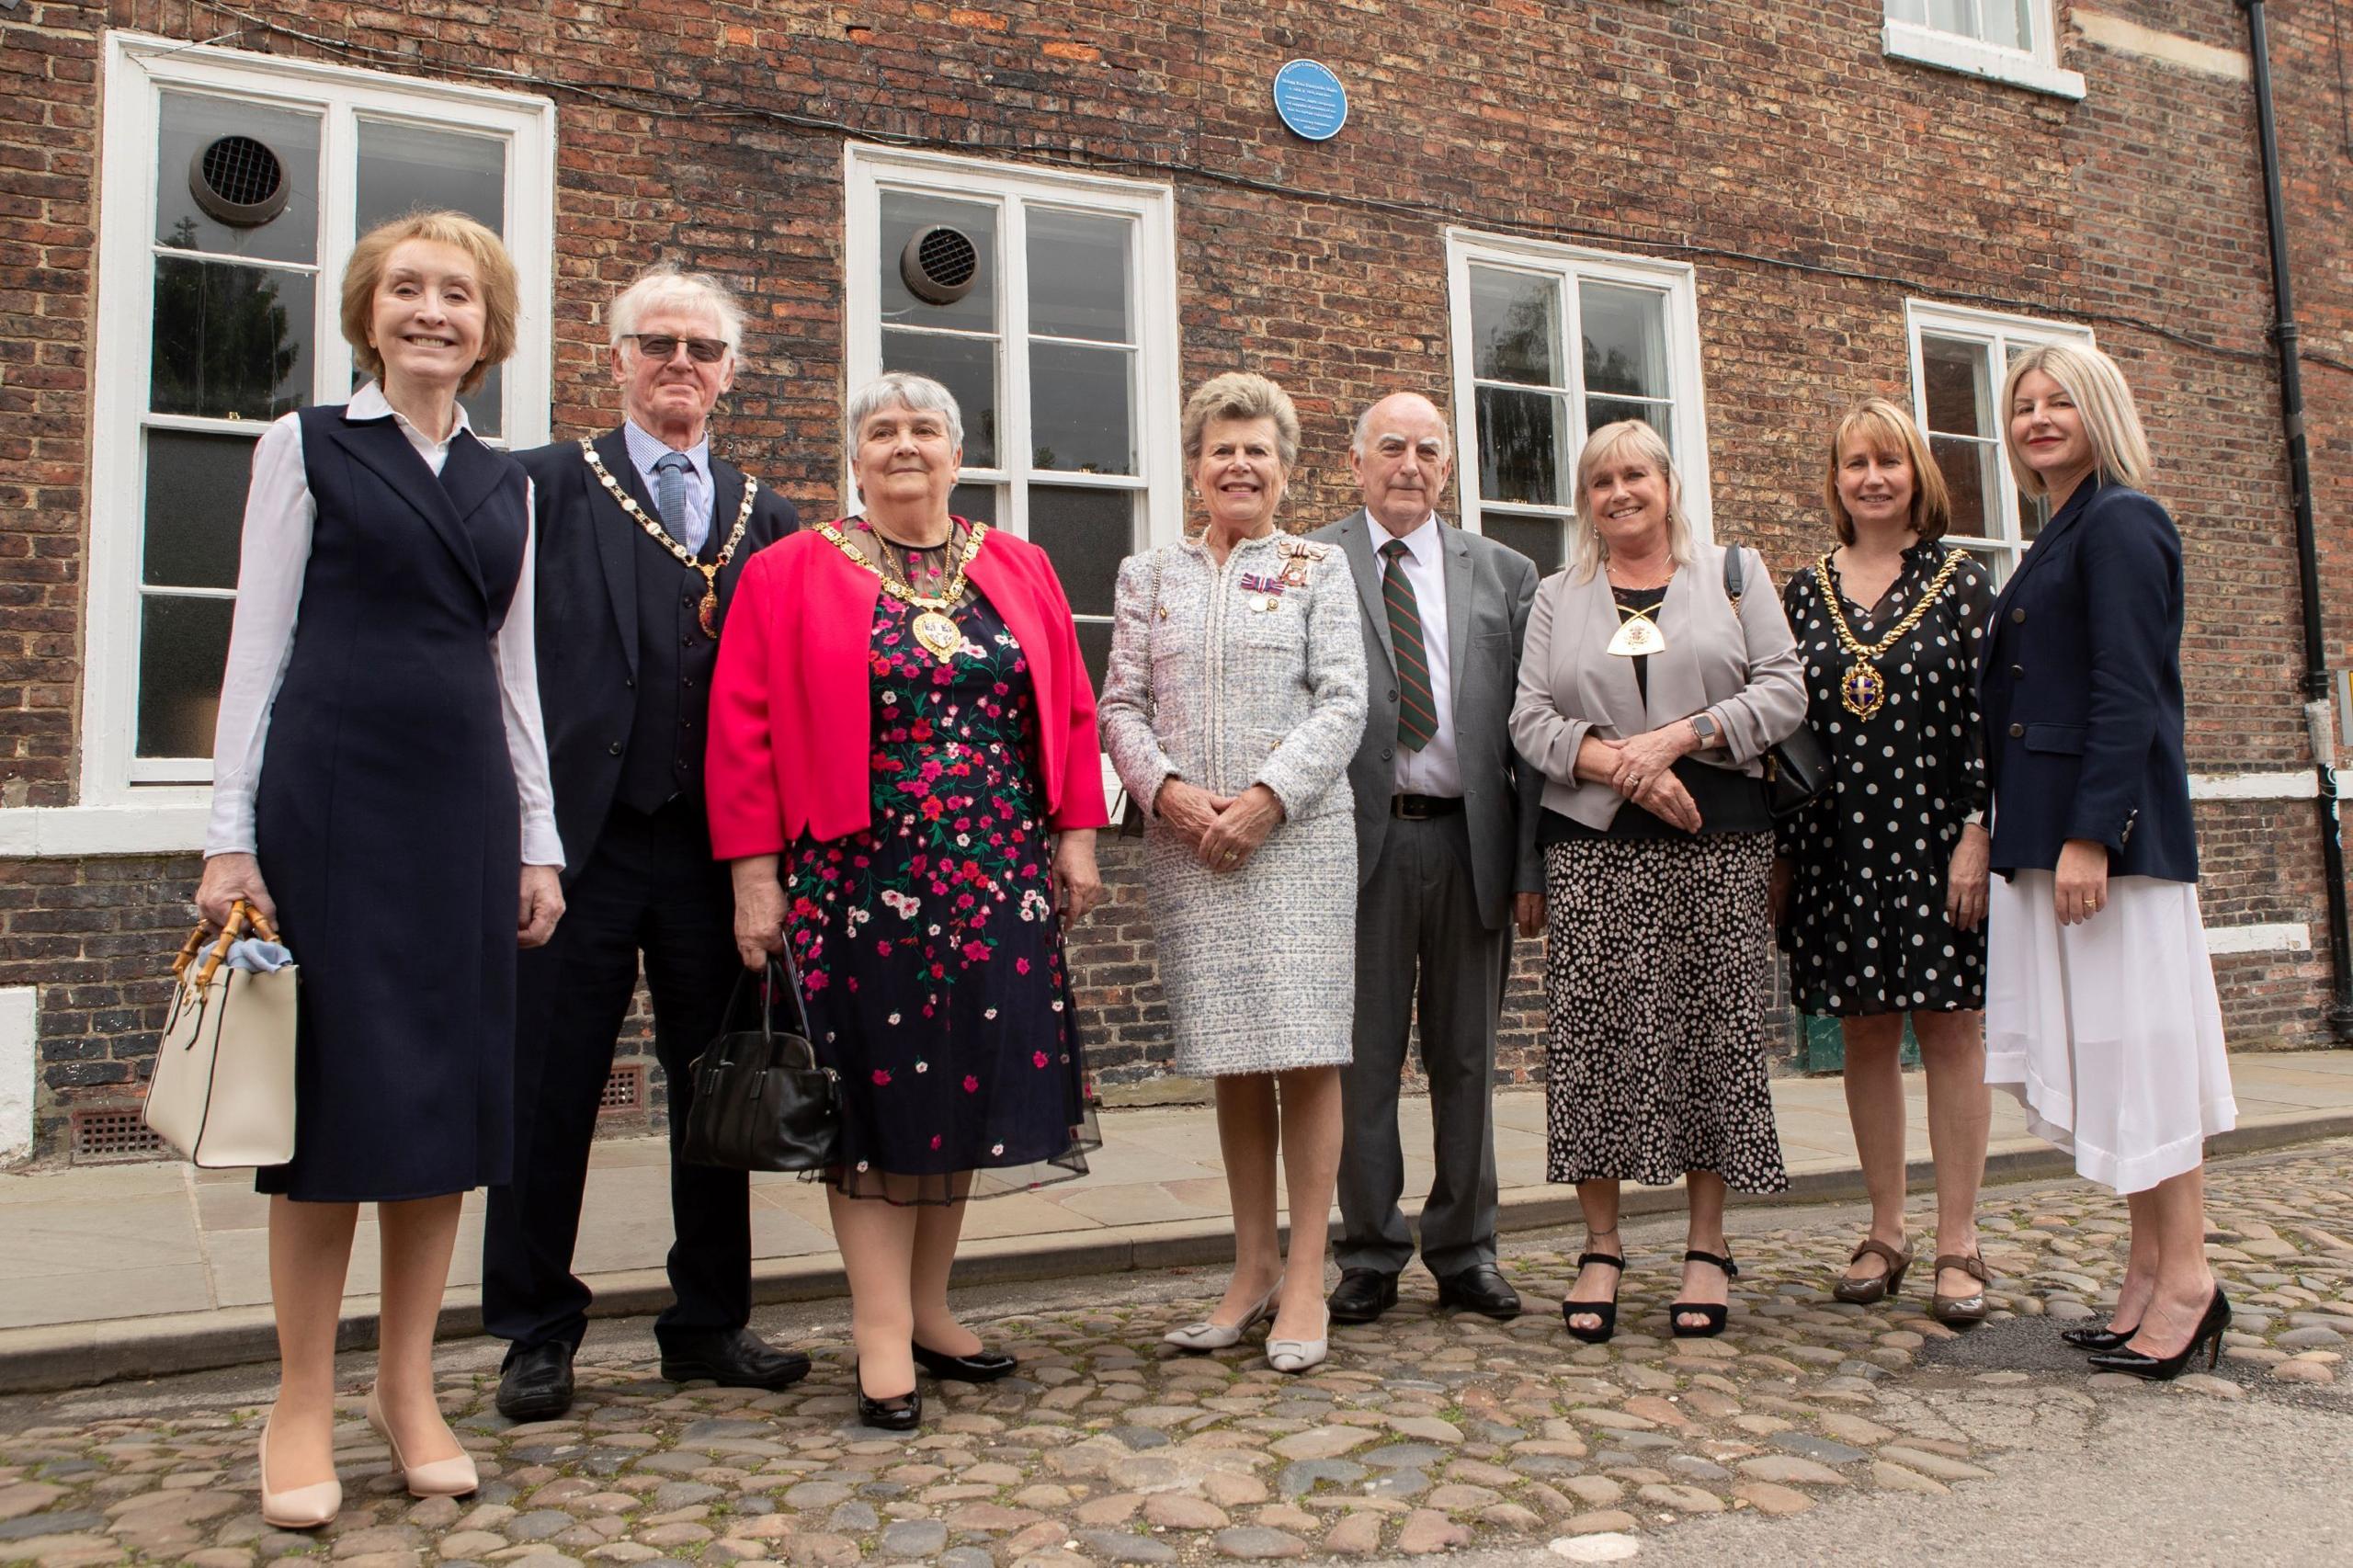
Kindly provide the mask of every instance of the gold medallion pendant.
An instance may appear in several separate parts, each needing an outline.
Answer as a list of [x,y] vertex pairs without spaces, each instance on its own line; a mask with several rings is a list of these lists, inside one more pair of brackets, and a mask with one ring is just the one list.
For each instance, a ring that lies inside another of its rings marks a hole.
[[1886,684],[1884,678],[1873,665],[1859,661],[1847,668],[1840,680],[1839,690],[1842,705],[1858,718],[1868,720],[1882,707],[1886,699]]
[[952,619],[938,610],[926,610],[913,619],[912,629],[916,640],[942,664],[949,662],[961,646],[963,640],[961,631]]
[[698,621],[705,636],[715,640],[718,634],[718,620],[719,600],[716,591],[713,573],[706,572],[706,592],[698,604]]
[[698,604],[698,623],[706,638],[718,638],[720,601],[715,586],[718,575],[733,559],[746,530],[759,487],[757,480],[748,476],[732,532],[712,562],[701,562],[671,537],[660,523],[650,517],[608,471],[589,437],[579,441],[585,461],[614,502],[653,539],[688,568],[699,574],[707,589]]
[[1627,615],[1606,647],[1610,654],[1631,657],[1654,654],[1663,652],[1666,645],[1662,633],[1646,615],[1635,613]]
[[[961,631],[950,613],[964,592],[968,568],[978,554],[990,526],[985,523],[967,523],[965,543],[943,591],[936,595],[920,594],[885,566],[869,559],[835,523],[817,522],[815,531],[836,546],[852,562],[879,578],[881,591],[917,611],[909,626],[918,643],[942,665],[950,663],[966,643]],[[867,525],[879,540],[886,538]]]

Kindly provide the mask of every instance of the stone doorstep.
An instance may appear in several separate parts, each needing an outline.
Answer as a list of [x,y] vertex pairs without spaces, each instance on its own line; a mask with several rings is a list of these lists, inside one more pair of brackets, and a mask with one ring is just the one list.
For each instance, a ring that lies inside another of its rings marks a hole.
[[[270,1309],[256,1306],[0,1330],[0,1394],[50,1391],[267,1361],[277,1353]],[[1215,1218],[969,1241],[959,1249],[958,1283],[991,1283],[1216,1265],[1233,1257],[1230,1226]],[[2250,1119],[2208,1142],[2210,1158],[2237,1155],[2353,1134],[2353,1109],[2329,1108]],[[814,1258],[754,1260],[755,1304],[839,1298],[847,1292],[841,1267]],[[656,1267],[588,1275],[597,1317],[651,1315],[670,1299],[666,1274]],[[1499,1197],[1498,1231],[1514,1233],[1574,1224],[1579,1216],[1574,1190],[1546,1186],[1506,1189]],[[2068,1157],[2037,1139],[2016,1139],[1998,1143],[1988,1153],[1987,1186],[2064,1176],[2074,1169]],[[1793,1172],[1787,1192],[1761,1197],[1733,1196],[1736,1205],[1849,1201],[1866,1196],[1858,1166]],[[450,1289],[438,1330],[441,1338],[470,1337],[483,1333],[478,1287]],[[375,1297],[348,1300],[337,1338],[342,1351],[372,1347],[376,1339]],[[1636,1219],[1679,1208],[1679,1188],[1631,1187],[1622,1193],[1621,1212]],[[1933,1165],[1921,1158],[1908,1165],[1908,1187],[1925,1191],[1932,1183]]]

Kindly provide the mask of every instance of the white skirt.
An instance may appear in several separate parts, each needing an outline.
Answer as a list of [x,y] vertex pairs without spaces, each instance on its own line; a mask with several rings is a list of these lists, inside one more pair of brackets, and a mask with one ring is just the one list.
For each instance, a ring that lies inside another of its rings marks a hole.
[[2032,1131],[2074,1155],[2078,1174],[2122,1193],[2137,1192],[2199,1167],[2205,1138],[2235,1126],[2235,1115],[2220,1009],[2194,884],[2134,876],[2110,878],[2106,906],[2085,923],[2063,927],[2055,915],[2052,871],[2028,870],[1991,880],[1986,1022],[1986,1082],[2018,1096]]

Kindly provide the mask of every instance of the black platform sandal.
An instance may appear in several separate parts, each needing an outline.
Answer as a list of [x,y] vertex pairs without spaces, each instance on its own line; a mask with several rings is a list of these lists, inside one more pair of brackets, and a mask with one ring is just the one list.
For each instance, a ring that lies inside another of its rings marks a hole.
[[[1669,1307],[1671,1330],[1676,1337],[1711,1337],[1721,1335],[1728,1323],[1729,1304],[1675,1301]],[[1728,1255],[1721,1256],[1693,1248],[1684,1255],[1685,1261],[1699,1261],[1717,1267],[1726,1276],[1728,1295],[1730,1280],[1738,1277],[1738,1266]],[[1681,1320],[1688,1314],[1699,1314],[1707,1320],[1699,1325],[1688,1325]]]
[[[1621,1285],[1625,1261],[1622,1256],[1585,1251],[1578,1257],[1579,1269],[1597,1264],[1608,1266],[1619,1271],[1610,1298],[1601,1301],[1582,1301],[1564,1300],[1562,1304],[1564,1326],[1574,1338],[1587,1344],[1607,1343],[1614,1335],[1619,1290]],[[1598,1318],[1597,1326],[1582,1327],[1573,1320],[1583,1315]]]

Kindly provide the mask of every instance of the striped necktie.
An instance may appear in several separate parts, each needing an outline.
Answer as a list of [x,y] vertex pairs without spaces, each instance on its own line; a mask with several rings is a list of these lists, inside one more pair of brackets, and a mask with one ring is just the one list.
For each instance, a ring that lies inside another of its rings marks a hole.
[[654,464],[657,508],[665,531],[690,551],[699,551],[706,530],[698,530],[688,517],[686,475],[691,460],[684,454],[674,450],[662,455]]
[[1435,708],[1416,597],[1403,563],[1409,550],[1403,540],[1392,539],[1380,551],[1387,562],[1382,586],[1400,688],[1398,743],[1409,752],[1421,751],[1435,735]]

